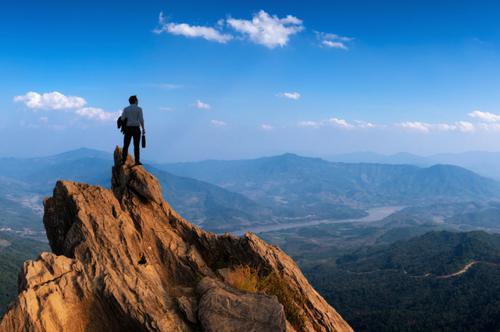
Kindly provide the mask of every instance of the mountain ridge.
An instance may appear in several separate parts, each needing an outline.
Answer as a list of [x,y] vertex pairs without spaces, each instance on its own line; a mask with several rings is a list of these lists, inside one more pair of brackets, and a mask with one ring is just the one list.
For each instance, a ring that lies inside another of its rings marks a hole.
[[[280,201],[289,203],[290,207],[300,205],[305,209],[321,211],[319,207],[313,205],[318,203],[333,204],[346,204],[352,206],[362,204],[369,205],[414,204],[426,200],[451,200],[500,199],[500,183],[458,166],[450,165],[434,165],[426,168],[410,165],[394,165],[371,163],[355,163],[331,162],[318,158],[303,157],[291,154],[279,156],[237,161],[210,161],[190,163],[167,164],[159,165],[162,169],[180,176],[185,176],[213,183],[232,191],[241,193],[262,204],[274,202],[279,206]],[[315,196],[296,198],[302,193],[307,194],[313,192],[320,193]],[[280,205],[286,209],[286,203]]]
[[[199,225],[219,232],[240,230],[249,225],[319,219],[330,219],[334,220],[364,217],[366,209],[379,206],[410,205],[421,205],[429,201],[446,203],[478,200],[483,201],[500,200],[500,184],[464,169],[448,165],[436,165],[424,168],[410,165],[395,165],[360,163],[334,163],[318,158],[301,157],[295,154],[288,153],[282,155],[245,160],[225,161],[206,161],[198,163],[185,163],[170,165],[153,164],[145,166],[158,177],[165,188],[166,197],[174,207]],[[106,170],[112,166],[111,158],[106,152],[81,149],[60,154],[44,159],[11,161],[5,164],[0,162],[0,172],[4,175],[0,182],[5,184],[10,179],[20,181],[25,185],[12,186],[15,199],[20,202],[32,200],[48,193],[52,184],[61,177],[68,179],[106,186],[109,184],[109,174]],[[0,187],[0,195],[6,196]]]

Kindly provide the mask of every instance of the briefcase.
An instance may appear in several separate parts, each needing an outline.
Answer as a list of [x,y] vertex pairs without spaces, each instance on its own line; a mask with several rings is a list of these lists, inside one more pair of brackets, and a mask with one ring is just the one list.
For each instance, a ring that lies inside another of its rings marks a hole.
[[142,148],[146,148],[146,136],[144,135],[142,135]]

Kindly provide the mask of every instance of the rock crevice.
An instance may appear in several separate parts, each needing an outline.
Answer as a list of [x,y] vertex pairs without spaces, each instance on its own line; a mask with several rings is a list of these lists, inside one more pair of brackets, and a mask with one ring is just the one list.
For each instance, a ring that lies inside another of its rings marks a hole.
[[[352,331],[342,318],[309,284],[293,260],[276,247],[268,244],[253,234],[246,234],[242,237],[208,233],[189,223],[176,213],[163,198],[160,183],[141,166],[134,166],[130,157],[122,166],[118,147],[115,152],[115,165],[112,170],[112,190],[80,183],[65,181],[57,182],[52,197],[45,199],[44,223],[52,253],[42,253],[36,261],[26,261],[19,277],[19,294],[0,323],[0,331],[232,331],[240,330],[257,331],[281,331],[297,329],[307,331]],[[217,271],[220,267],[250,266],[263,273],[276,273],[294,294],[295,304],[304,320],[304,324],[297,328],[287,320],[283,306],[275,296],[241,291],[227,284]]]

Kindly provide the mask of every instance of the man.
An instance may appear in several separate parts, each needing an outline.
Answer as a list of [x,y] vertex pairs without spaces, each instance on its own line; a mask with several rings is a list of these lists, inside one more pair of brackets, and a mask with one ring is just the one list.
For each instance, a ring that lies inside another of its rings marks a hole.
[[134,147],[134,151],[135,165],[142,165],[140,161],[140,146],[141,132],[140,127],[142,127],[142,132],[145,136],[145,129],[144,124],[143,113],[142,109],[138,105],[138,98],[134,95],[129,98],[130,105],[123,110],[121,117],[122,122],[125,122],[126,124],[124,131],[124,141],[122,155],[122,164],[126,164],[125,163],[128,154],[128,150],[132,137],[133,139]]

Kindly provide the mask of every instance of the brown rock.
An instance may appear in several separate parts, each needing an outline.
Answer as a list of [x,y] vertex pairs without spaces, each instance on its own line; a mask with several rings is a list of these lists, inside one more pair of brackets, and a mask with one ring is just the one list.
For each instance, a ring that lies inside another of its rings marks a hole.
[[278,301],[276,297],[262,294],[249,293],[245,293],[232,288],[219,281],[206,276],[198,285],[197,290],[200,295],[198,314],[199,319],[204,330],[211,332],[251,331],[260,332],[274,332],[285,331],[286,321],[285,315],[283,307]]
[[182,296],[178,298],[177,299],[177,303],[181,312],[182,312],[188,321],[194,324],[198,324],[197,312],[198,314],[198,304],[195,298],[185,297],[187,296]]
[[240,292],[218,280],[215,271],[223,265],[250,265],[261,271],[277,273],[287,284],[292,292],[305,320],[303,331],[351,331],[350,327],[340,316],[309,284],[292,259],[276,247],[266,243],[251,233],[239,238],[229,235],[218,236],[204,231],[181,218],[163,199],[158,181],[141,166],[133,166],[130,157],[124,167],[120,165],[120,151],[117,147],[112,175],[112,191],[101,187],[59,180],[52,197],[45,200],[44,224],[53,253],[44,253],[36,260],[25,263],[19,279],[19,294],[0,323],[0,331],[170,331],[217,330],[223,321],[234,330],[275,330],[291,329],[289,322],[284,320],[282,306],[275,297]]

